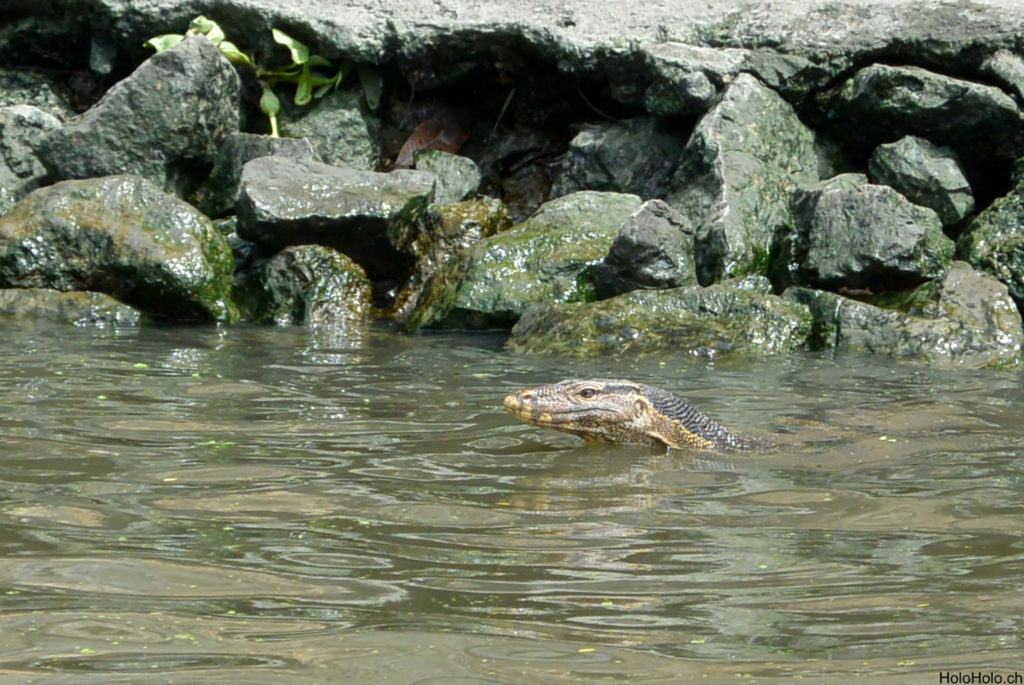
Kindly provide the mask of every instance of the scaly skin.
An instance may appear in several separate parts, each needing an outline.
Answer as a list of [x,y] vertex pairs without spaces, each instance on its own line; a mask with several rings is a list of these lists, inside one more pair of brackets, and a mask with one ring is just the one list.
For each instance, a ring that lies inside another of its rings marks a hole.
[[511,414],[529,423],[571,433],[589,441],[628,444],[636,444],[705,451],[750,449],[757,445],[753,440],[733,434],[692,405],[670,392],[660,388],[618,379],[568,379],[557,383],[525,389],[505,397],[504,404]]

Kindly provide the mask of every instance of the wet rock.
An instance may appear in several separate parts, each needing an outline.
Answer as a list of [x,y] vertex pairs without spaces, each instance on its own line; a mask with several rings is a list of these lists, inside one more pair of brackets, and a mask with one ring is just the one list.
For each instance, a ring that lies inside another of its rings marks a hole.
[[29,72],[17,70],[0,69],[0,107],[23,105],[33,106],[54,117],[61,121],[65,121],[73,116],[73,112],[50,80],[46,77]]
[[590,356],[665,350],[712,356],[723,353],[772,354],[790,352],[804,346],[811,332],[811,314],[806,306],[771,295],[768,281],[763,277],[749,277],[743,280],[719,283],[705,288],[697,285],[654,291],[635,291],[593,303],[544,305],[529,308],[512,330],[509,346],[515,352],[575,356]]
[[141,311],[124,304],[106,294],[94,292],[66,292],[42,288],[0,289],[0,315],[20,319],[41,319],[80,326],[121,327],[135,327],[143,320]]
[[872,180],[876,183],[891,186],[915,204],[931,209],[937,213],[944,226],[959,224],[974,210],[974,200],[970,186],[955,154],[950,148],[937,146],[924,139],[913,136],[906,136],[893,143],[879,146],[870,158],[869,169]]
[[593,269],[607,253],[622,224],[642,203],[635,195],[582,191],[545,203],[532,218],[508,230],[481,241],[446,264],[430,282],[408,322],[409,327],[476,329],[510,328],[530,304],[581,301],[595,299],[591,277]]
[[371,279],[403,280],[408,277],[414,261],[414,244],[421,230],[421,221],[433,197],[434,175],[422,171],[404,170],[382,173],[337,167],[313,161],[264,156],[243,166],[237,207],[239,236],[271,252],[290,245],[320,244],[336,248],[359,263]]
[[956,261],[943,278],[925,284],[910,293],[888,298],[884,308],[831,293],[801,288],[791,288],[784,297],[809,306],[814,318],[813,344],[818,347],[833,347],[840,351],[855,350],[893,357],[921,359],[943,365],[973,368],[1018,363],[1022,340],[1021,319],[1005,286],[989,275],[975,270],[965,263]]
[[670,179],[677,165],[682,146],[661,121],[652,117],[637,117],[626,121],[589,125],[573,138],[551,190],[552,197],[557,197],[581,190],[594,190],[637,194],[643,198],[661,198],[667,193]]
[[684,218],[662,200],[649,200],[628,217],[613,242],[607,256],[595,269],[593,280],[597,299],[605,299],[637,289],[661,289],[696,284],[696,277],[693,261],[693,237],[686,232],[691,228]]
[[169,190],[182,191],[188,184],[187,173],[196,162],[210,163],[226,135],[238,130],[240,121],[239,99],[240,81],[233,67],[210,41],[198,36],[187,39],[174,48],[150,57],[128,77],[114,86],[89,110],[47,136],[40,149],[40,156],[55,178],[86,178],[125,173],[140,175]]
[[231,321],[236,315],[230,300],[233,263],[230,246],[206,217],[184,202],[159,190],[155,185],[137,176],[114,176],[95,179],[67,181],[33,191],[0,219],[0,286],[9,287],[102,291],[157,318],[206,321]]
[[957,242],[958,254],[975,267],[992,275],[1007,286],[1010,294],[1020,307],[1024,308],[1024,182],[1019,182],[1008,194],[996,200],[970,223]]
[[339,91],[327,95],[305,108],[289,107],[287,116],[281,117],[280,128],[282,136],[297,138],[305,137],[311,141],[319,159],[328,164],[364,170],[372,170],[376,165],[378,154],[376,141],[379,125],[375,118],[364,109],[361,94],[356,91]]
[[[428,223],[428,229],[420,234],[415,251],[418,257],[409,280],[398,294],[388,314],[397,321],[406,323],[423,294],[424,287],[441,288],[444,284],[444,279],[434,278],[451,262],[455,264],[462,254],[478,242],[510,227],[511,221],[507,209],[501,201],[493,198],[481,198],[453,203],[432,205],[429,211],[436,219]],[[416,328],[415,323],[409,323],[409,328]]]
[[482,179],[481,171],[474,161],[468,158],[437,150],[420,150],[415,156],[416,169],[432,173],[436,177],[435,202],[440,205],[460,202],[469,198],[477,192]]
[[790,195],[795,187],[817,182],[818,158],[814,133],[800,122],[791,106],[751,76],[742,74],[722,92],[721,101],[701,119],[686,145],[667,202],[693,221],[695,261],[698,280],[705,285],[730,276],[765,272],[771,237],[778,228],[791,224]]
[[0,108],[0,215],[6,212],[21,197],[44,183],[48,172],[36,156],[36,151],[43,136],[49,131],[60,127],[61,123],[57,118],[33,106],[19,105]]
[[993,79],[1000,84],[1015,97],[1018,104],[1024,106],[1024,59],[1008,50],[998,50],[986,59],[979,69],[980,73]]
[[829,116],[847,141],[871,147],[910,134],[920,136],[938,144],[951,146],[966,164],[990,164],[992,159],[1014,160],[1024,154],[1024,115],[1010,96],[998,88],[938,74],[918,67],[900,67],[878,64],[860,70],[837,90],[829,105]]
[[955,244],[943,234],[940,221],[933,211],[913,204],[890,187],[869,184],[862,174],[844,174],[797,192],[794,204],[794,227],[781,229],[773,242],[770,271],[777,289],[783,289],[792,283],[808,284],[829,290],[850,289],[870,289],[876,292],[910,287],[941,275],[952,261]]
[[240,277],[238,287],[242,301],[249,317],[255,321],[280,325],[345,326],[364,324],[369,321],[371,308],[371,284],[360,267],[343,254],[331,248],[318,245],[304,245],[285,248],[270,259],[261,262]]
[[304,138],[285,138],[245,133],[232,133],[225,139],[216,155],[213,168],[203,185],[196,193],[196,205],[206,214],[211,217],[217,217],[233,211],[238,197],[240,177],[242,169],[247,162],[260,157],[275,156],[303,160],[316,160],[316,154],[309,140]]

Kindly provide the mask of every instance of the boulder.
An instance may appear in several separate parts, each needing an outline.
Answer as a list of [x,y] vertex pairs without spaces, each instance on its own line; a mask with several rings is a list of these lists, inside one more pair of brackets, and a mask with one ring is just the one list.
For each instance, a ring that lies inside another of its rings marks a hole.
[[804,346],[811,331],[811,317],[807,307],[770,294],[770,287],[765,277],[748,277],[744,280],[719,283],[705,288],[697,285],[654,291],[638,290],[599,302],[534,306],[527,310],[512,330],[508,348],[521,353],[587,356],[669,350],[691,355],[715,356],[722,353],[741,353],[761,355],[790,352]]
[[808,284],[829,290],[850,289],[870,289],[877,292],[914,286],[926,280],[940,276],[952,261],[956,245],[944,235],[937,215],[931,210],[913,204],[890,187],[870,184],[863,175],[846,173],[797,192],[794,204],[794,226],[778,231],[772,247],[770,271],[776,288],[781,290],[793,283]]
[[1020,307],[1024,307],[1024,180],[1020,180],[1008,194],[996,200],[970,222],[958,241],[958,253],[973,266],[990,274],[1008,286],[1010,294]]
[[376,140],[380,124],[363,108],[361,92],[338,90],[303,108],[288,106],[280,121],[281,136],[296,138],[304,137],[310,140],[319,159],[327,164],[363,170],[374,170],[378,156],[378,146]]
[[60,121],[54,116],[30,105],[0,107],[0,216],[4,213],[19,199],[45,182],[48,173],[35,153],[45,133],[61,126]]
[[440,205],[454,203],[468,199],[476,193],[482,181],[482,174],[476,163],[469,158],[438,150],[423,149],[417,152],[414,157],[416,169],[431,173],[436,177],[435,202]]
[[686,145],[667,202],[693,222],[695,262],[698,280],[706,285],[726,277],[765,272],[771,237],[778,228],[791,224],[790,195],[797,186],[818,181],[818,155],[814,133],[799,120],[789,104],[750,75],[741,74],[723,91],[720,101],[700,120]]
[[271,258],[258,263],[239,278],[238,289],[248,315],[255,321],[280,325],[297,325],[304,324],[315,327],[360,325],[369,322],[371,307],[371,284],[360,267],[343,254],[331,248],[318,245],[303,245],[285,248]]
[[635,195],[581,191],[545,203],[532,218],[510,229],[480,241],[448,263],[431,279],[408,322],[409,328],[509,329],[529,305],[591,300],[595,297],[591,277],[593,269],[607,253],[622,224],[642,203]]
[[711,79],[701,70],[692,70],[674,65],[664,65],[659,71],[657,79],[649,85],[644,94],[644,107],[649,113],[659,116],[676,116],[703,113],[710,108],[718,91]]
[[589,125],[573,138],[562,162],[561,170],[555,179],[551,191],[552,197],[557,197],[581,190],[594,190],[635,194],[643,198],[660,198],[667,193],[670,180],[678,162],[682,146],[662,121],[654,117],[643,116],[624,121]]
[[188,172],[197,163],[210,163],[224,139],[240,127],[240,82],[237,73],[212,42],[203,37],[193,35],[171,49],[153,56],[141,64],[131,75],[115,85],[95,105],[62,128],[49,133],[39,149],[40,158],[57,179],[86,178],[128,173],[145,177],[164,189],[181,191],[189,185]]
[[1002,49],[995,52],[984,61],[979,69],[980,73],[999,83],[1014,96],[1018,104],[1024,106],[1024,59],[1008,50]]
[[417,259],[410,278],[398,294],[388,313],[391,318],[407,323],[426,287],[441,288],[444,284],[444,279],[434,277],[450,264],[457,264],[461,255],[478,242],[510,227],[511,222],[507,208],[501,201],[493,198],[479,198],[455,203],[432,205],[429,210],[434,220],[427,222],[427,230],[422,232],[416,246]]
[[1011,161],[1024,154],[1024,115],[1010,96],[997,87],[954,78],[917,67],[875,64],[858,71],[837,90],[829,102],[829,119],[843,134],[844,140],[870,148],[912,134],[954,149],[961,160],[970,166],[990,164],[993,159]]
[[241,172],[246,163],[260,157],[273,156],[304,160],[316,160],[316,154],[309,140],[304,138],[285,138],[247,133],[232,133],[225,139],[217,153],[211,172],[195,195],[195,204],[209,217],[218,217],[233,211],[238,198]]
[[237,318],[231,299],[233,260],[227,241],[204,216],[185,202],[166,194],[149,181],[136,176],[114,176],[102,178],[66,181],[32,191],[0,219],[0,287],[102,291],[157,318],[198,321],[229,321]]
[[814,318],[813,344],[818,347],[832,347],[842,351],[853,350],[900,358],[914,358],[944,365],[970,368],[1014,364],[1019,361],[1022,339],[1021,318],[1005,286],[989,275],[975,270],[964,262],[955,262],[943,278],[925,284],[911,292],[884,299],[887,309],[832,293],[793,287],[784,294],[786,298],[809,306]]
[[291,245],[319,244],[336,248],[356,261],[371,279],[402,280],[408,277],[415,259],[415,246],[426,211],[433,198],[434,176],[424,171],[404,170],[382,173],[333,166],[319,162],[279,157],[263,157],[249,162],[243,167],[237,208],[239,237],[256,243],[269,253]]
[[691,228],[684,218],[662,200],[649,200],[627,218],[602,262],[595,268],[593,280],[597,299],[604,299],[637,289],[661,289],[696,284],[696,277],[693,261],[693,237],[686,232]]
[[26,288],[22,289],[0,289],[0,315],[15,319],[40,319],[79,326],[120,327],[133,327],[138,325],[143,318],[143,313],[103,293],[91,292],[67,292],[43,288]]
[[974,200],[969,183],[955,153],[949,148],[935,145],[924,139],[913,136],[906,136],[893,143],[880,145],[870,157],[869,171],[873,182],[890,186],[914,203],[935,211],[944,226],[951,226],[961,222],[974,211]]

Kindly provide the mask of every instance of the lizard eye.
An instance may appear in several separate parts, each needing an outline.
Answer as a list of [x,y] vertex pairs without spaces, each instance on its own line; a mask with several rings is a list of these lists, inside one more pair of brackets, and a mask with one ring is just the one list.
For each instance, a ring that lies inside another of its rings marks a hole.
[[581,398],[586,399],[591,399],[596,396],[597,392],[592,388],[585,388],[580,390],[578,394]]

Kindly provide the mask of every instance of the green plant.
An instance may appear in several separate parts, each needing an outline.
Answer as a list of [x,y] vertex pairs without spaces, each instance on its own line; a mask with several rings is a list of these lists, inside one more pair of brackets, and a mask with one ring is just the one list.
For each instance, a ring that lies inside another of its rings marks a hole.
[[253,59],[242,51],[233,43],[226,40],[224,32],[217,23],[203,16],[198,16],[191,22],[185,34],[164,34],[150,39],[144,44],[159,53],[178,45],[187,35],[201,35],[215,44],[231,63],[252,68],[261,84],[263,92],[260,101],[260,109],[269,119],[272,136],[278,137],[277,117],[282,105],[271,87],[278,83],[294,83],[296,87],[294,101],[297,106],[307,105],[314,99],[319,98],[338,86],[349,71],[348,63],[343,63],[332,77],[327,75],[316,68],[332,69],[331,63],[324,57],[310,53],[308,46],[277,29],[272,29],[272,36],[275,42],[287,48],[292,62],[286,66],[275,68],[264,68],[256,65]]

